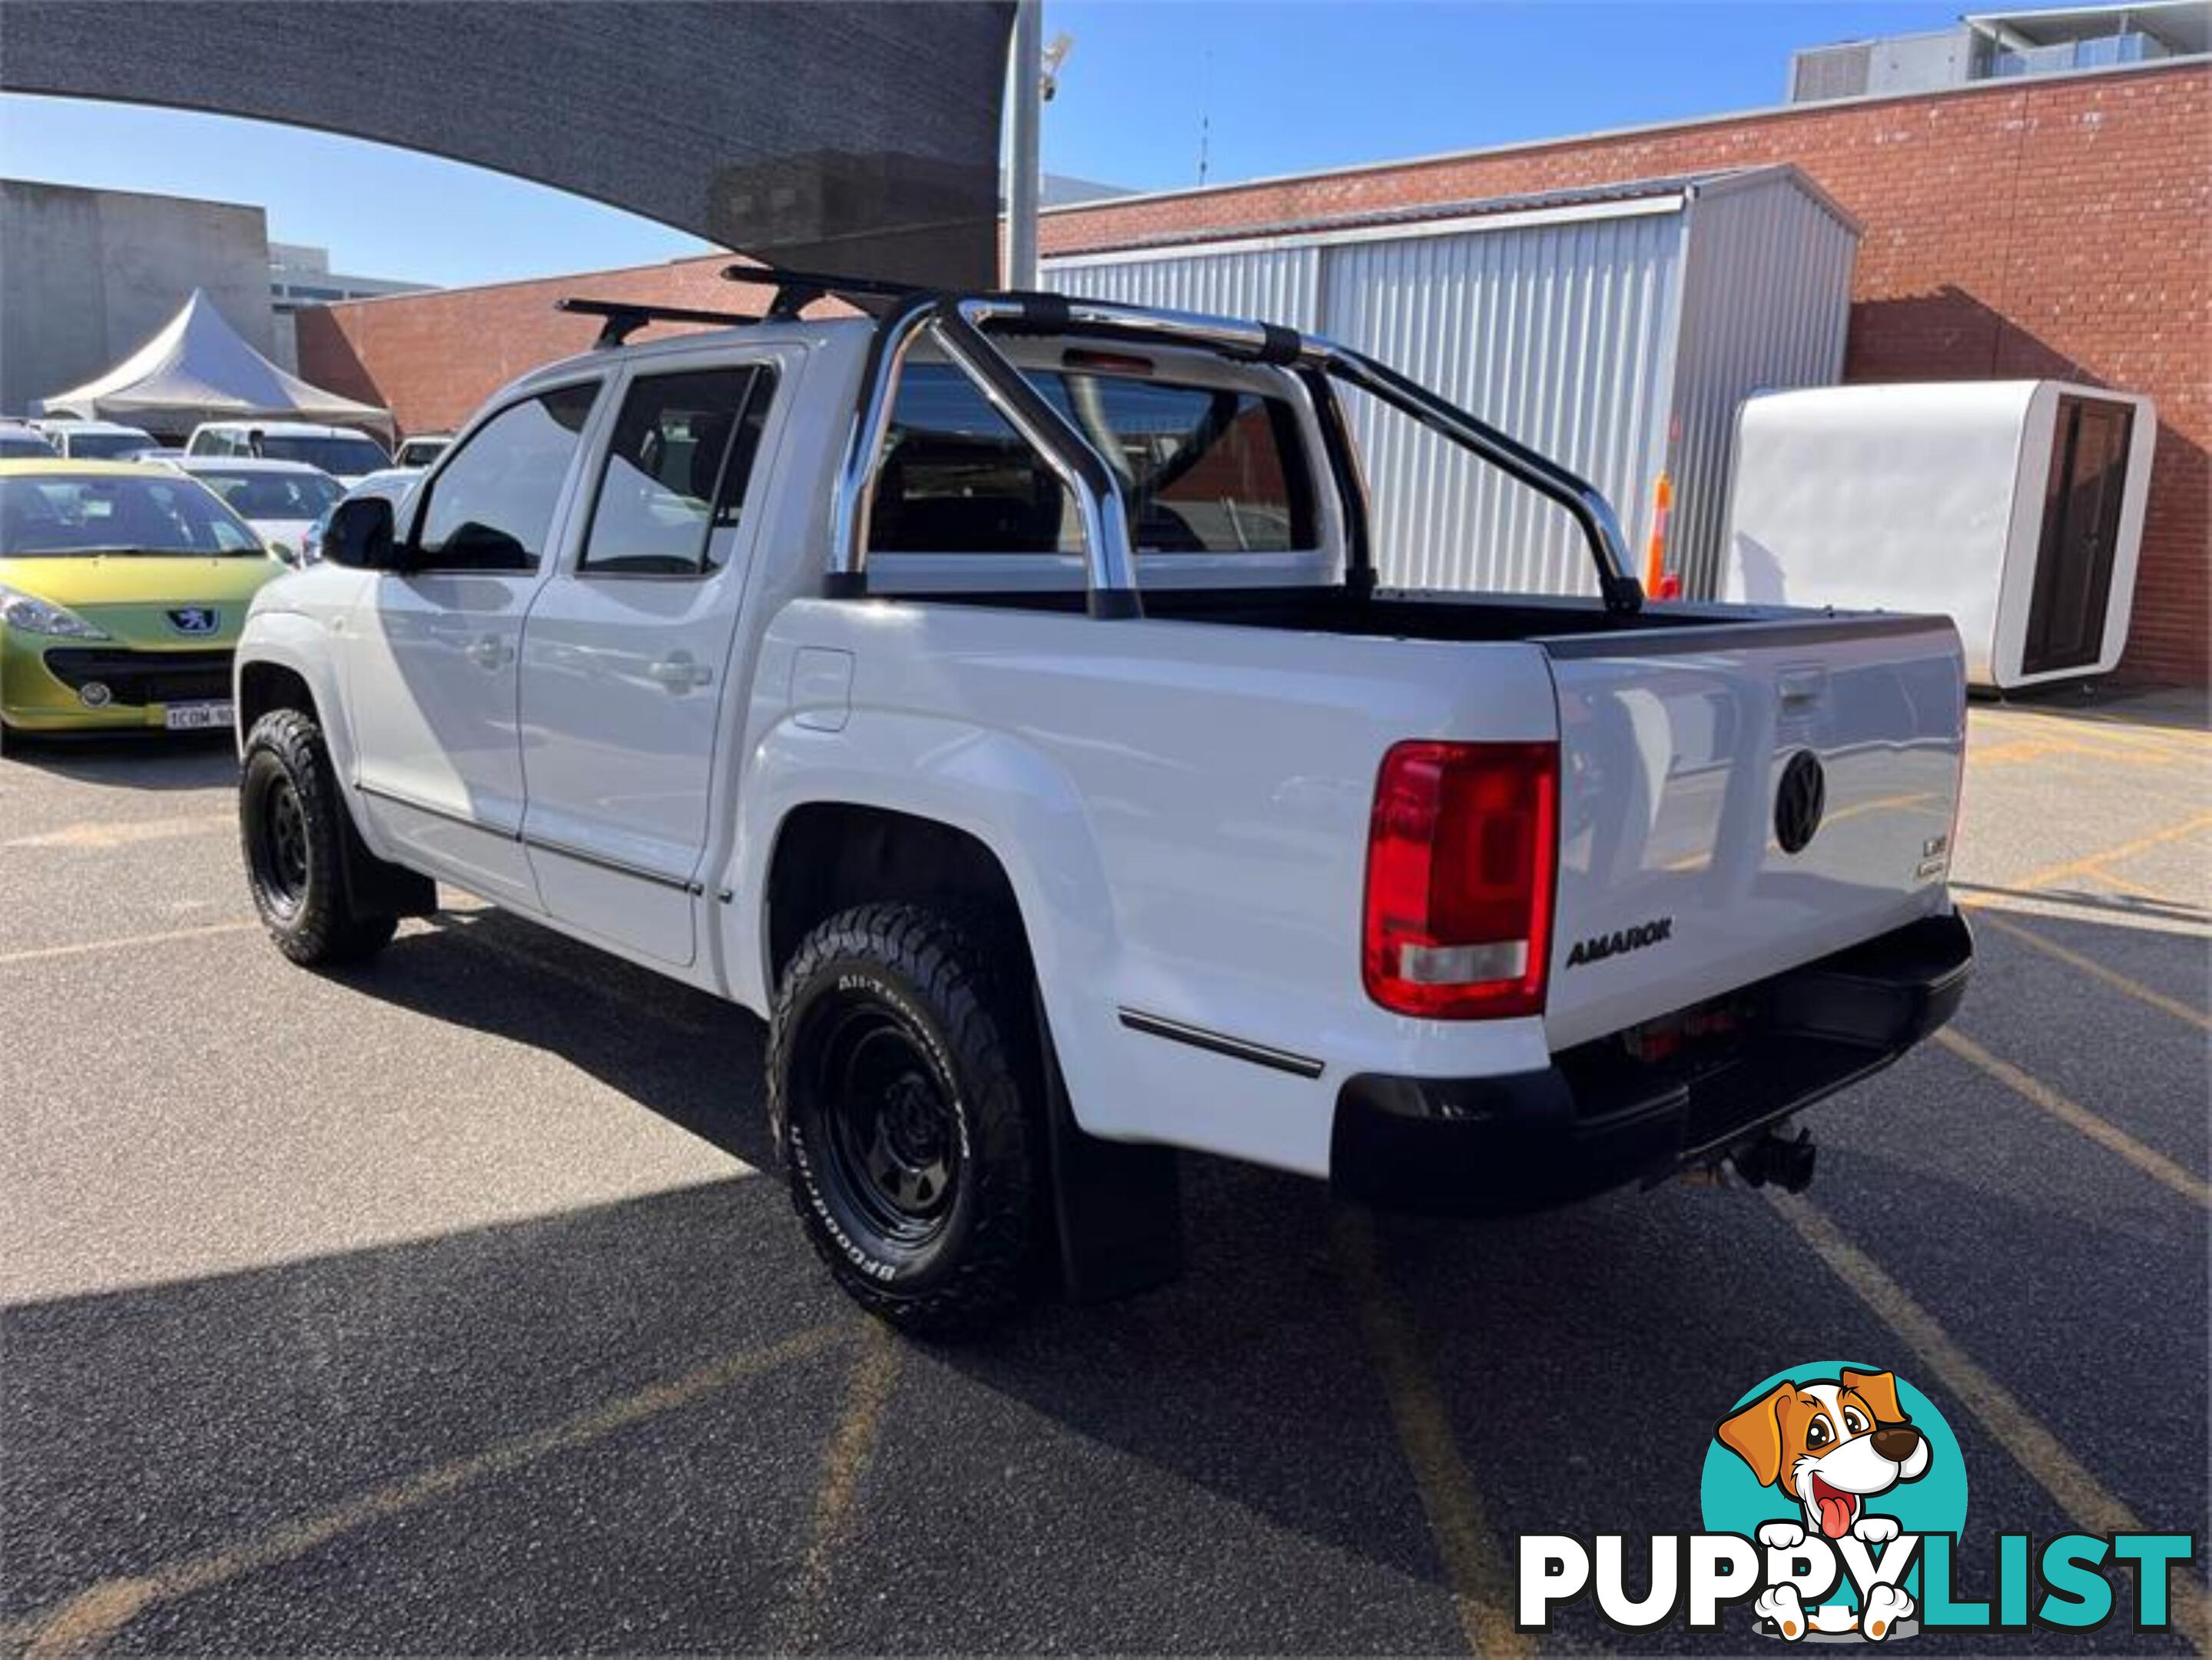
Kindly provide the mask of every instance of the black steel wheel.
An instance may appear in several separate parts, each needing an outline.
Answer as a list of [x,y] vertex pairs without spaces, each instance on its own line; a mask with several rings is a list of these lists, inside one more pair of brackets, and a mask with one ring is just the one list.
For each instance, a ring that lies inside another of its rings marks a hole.
[[241,848],[252,897],[265,928],[288,958],[310,967],[333,964],[371,955],[389,941],[398,925],[394,916],[360,914],[351,902],[343,866],[350,825],[331,772],[321,734],[313,719],[300,710],[279,709],[260,718],[247,737],[239,800]]
[[262,796],[263,823],[258,834],[248,837],[249,856],[254,860],[257,877],[276,908],[295,911],[307,899],[311,868],[307,826],[298,794],[287,776],[279,772],[271,776]]
[[936,1335],[971,1330],[1005,1317],[1025,1298],[1038,1261],[1042,1187],[1032,1162],[1042,1155],[1036,1109],[1036,1048],[1027,995],[970,932],[915,905],[878,903],[839,914],[806,936],[782,976],[771,1020],[769,1067],[771,1107],[787,1155],[793,1201],[815,1246],[842,1286],[868,1310],[911,1333]]
[[876,1234],[912,1250],[926,1247],[941,1231],[949,1216],[962,1158],[959,1117],[922,1037],[898,1010],[872,1000],[856,1000],[825,1012],[828,1029],[810,1042],[823,1112],[823,1177],[836,1186],[839,1201]]

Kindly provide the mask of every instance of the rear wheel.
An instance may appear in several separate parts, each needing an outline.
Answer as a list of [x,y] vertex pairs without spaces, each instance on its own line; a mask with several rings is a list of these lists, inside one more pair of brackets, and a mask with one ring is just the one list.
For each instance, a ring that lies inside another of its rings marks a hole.
[[279,709],[257,721],[247,739],[240,800],[241,842],[250,890],[263,923],[280,950],[292,961],[308,966],[331,965],[370,956],[388,942],[398,927],[395,916],[358,914],[349,901],[343,866],[350,829],[319,728],[310,716],[298,710]]
[[814,1244],[844,1289],[867,1310],[901,1329],[921,1335],[951,1335],[991,1324],[1019,1306],[1034,1280],[1040,1241],[1042,1136],[1036,1109],[1036,1048],[1024,989],[976,934],[915,905],[874,904],[847,911],[822,924],[801,943],[781,981],[770,1027],[771,1104],[786,1140],[793,1201]]

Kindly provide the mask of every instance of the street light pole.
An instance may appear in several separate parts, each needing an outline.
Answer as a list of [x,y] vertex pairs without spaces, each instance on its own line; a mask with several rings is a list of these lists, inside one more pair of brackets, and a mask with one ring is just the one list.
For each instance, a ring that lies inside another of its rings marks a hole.
[[1041,155],[1041,115],[1042,91],[1042,0],[1017,0],[1010,49],[1012,98],[1008,133],[1005,281],[1009,289],[1034,290],[1038,282],[1038,221]]

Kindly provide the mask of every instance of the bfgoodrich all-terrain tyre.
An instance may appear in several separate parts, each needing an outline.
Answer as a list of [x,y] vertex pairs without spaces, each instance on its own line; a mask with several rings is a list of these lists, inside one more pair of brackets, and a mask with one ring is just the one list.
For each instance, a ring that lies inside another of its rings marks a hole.
[[354,832],[335,781],[320,731],[311,717],[297,709],[278,709],[257,721],[247,739],[240,798],[241,844],[251,892],[263,922],[279,948],[292,961],[307,966],[330,966],[371,956],[390,941],[397,927],[397,917],[357,914],[350,902],[344,864]]
[[843,1287],[866,1310],[908,1333],[941,1336],[979,1329],[1013,1311],[1032,1286],[1041,1243],[1042,1132],[1036,1106],[1037,1048],[1028,989],[1005,952],[988,951],[980,934],[915,905],[879,903],[846,911],[823,923],[805,939],[782,976],[772,1014],[769,1072],[772,1108],[785,1135],[793,1202],[817,1249]]

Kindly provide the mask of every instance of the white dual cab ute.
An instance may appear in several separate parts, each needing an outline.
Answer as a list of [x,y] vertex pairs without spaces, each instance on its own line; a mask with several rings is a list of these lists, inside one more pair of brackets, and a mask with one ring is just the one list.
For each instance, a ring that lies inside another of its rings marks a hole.
[[[1180,1263],[1179,1149],[1306,1173],[1365,1203],[1467,1213],[1528,1209],[1732,1156],[1747,1177],[1802,1183],[1811,1149],[1773,1133],[1784,1116],[1888,1064],[1952,1014],[1972,955],[1945,882],[1964,752],[1962,652],[1943,619],[1643,601],[1606,502],[1583,481],[1368,357],[1276,326],[1033,294],[954,295],[772,272],[781,285],[763,319],[571,301],[606,321],[599,348],[501,392],[404,500],[343,503],[320,564],[263,589],[237,652],[243,842],[255,902],[280,948],[307,965],[367,956],[449,884],[768,1018],[769,1114],[799,1217],[835,1275],[866,1308],[915,1332],[986,1323],[1054,1278],[1085,1298],[1155,1283]],[[1382,591],[1344,388],[1436,434],[1563,507],[1588,539],[1598,579],[1588,599]],[[738,325],[632,346],[627,335],[660,318]],[[828,293],[863,314],[813,321],[800,308]]]

